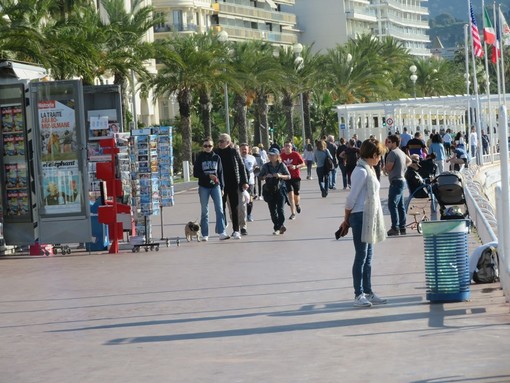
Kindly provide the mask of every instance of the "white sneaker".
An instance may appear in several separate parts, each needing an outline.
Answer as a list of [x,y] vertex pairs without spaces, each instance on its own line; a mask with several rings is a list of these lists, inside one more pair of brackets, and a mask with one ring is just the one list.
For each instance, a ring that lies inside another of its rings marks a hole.
[[387,303],[387,299],[382,298],[378,297],[375,293],[370,293],[372,294],[367,294],[366,297],[367,300],[374,305],[382,304],[386,304]]
[[276,235],[280,235],[280,231],[279,230],[275,230],[273,233],[273,235],[278,236]]
[[222,240],[226,240],[230,238],[229,234],[228,236],[224,231],[223,233],[219,234],[219,239]]
[[235,239],[241,239],[241,234],[239,232],[235,231],[234,233],[233,231],[232,238]]
[[208,241],[208,236],[203,236],[201,240],[201,241],[206,242]]
[[372,305],[372,303],[366,298],[365,294],[362,293],[355,298],[354,302],[354,306],[357,307],[371,307]]
[[248,215],[247,218],[248,223],[249,222],[253,222],[254,220],[252,216],[253,215]]

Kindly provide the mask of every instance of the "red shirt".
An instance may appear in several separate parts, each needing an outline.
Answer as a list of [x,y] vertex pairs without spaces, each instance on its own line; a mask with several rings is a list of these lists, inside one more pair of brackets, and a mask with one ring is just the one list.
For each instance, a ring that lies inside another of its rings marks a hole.
[[290,173],[292,179],[301,179],[300,176],[300,169],[296,168],[297,169],[293,169],[291,165],[296,165],[303,164],[304,162],[303,158],[299,152],[293,151],[289,154],[288,154],[283,151],[280,155],[282,160],[282,161],[287,167]]

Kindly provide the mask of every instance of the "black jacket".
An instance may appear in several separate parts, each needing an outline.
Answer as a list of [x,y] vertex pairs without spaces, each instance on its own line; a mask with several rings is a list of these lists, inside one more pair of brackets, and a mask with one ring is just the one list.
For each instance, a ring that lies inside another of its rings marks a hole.
[[242,184],[248,184],[248,178],[246,168],[242,159],[240,155],[236,149],[229,147],[223,149],[217,148],[213,151],[220,156],[223,168],[224,174],[225,188],[230,190],[236,188],[239,190],[242,190]]

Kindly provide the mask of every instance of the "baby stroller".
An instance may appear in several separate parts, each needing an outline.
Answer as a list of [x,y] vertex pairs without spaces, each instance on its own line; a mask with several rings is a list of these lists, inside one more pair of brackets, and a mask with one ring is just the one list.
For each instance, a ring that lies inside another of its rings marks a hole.
[[445,172],[435,177],[432,183],[432,191],[439,206],[440,220],[457,219],[467,219],[469,214],[464,192],[464,188],[462,180],[456,173]]
[[420,174],[409,167],[405,175],[406,181],[410,195],[409,196],[406,203],[406,213],[413,217],[413,221],[407,224],[406,226],[413,230],[416,229],[420,234],[422,233],[421,222],[430,220],[428,215],[429,205],[432,215],[435,211],[435,205],[434,196],[431,190],[431,185],[428,178],[422,178]]

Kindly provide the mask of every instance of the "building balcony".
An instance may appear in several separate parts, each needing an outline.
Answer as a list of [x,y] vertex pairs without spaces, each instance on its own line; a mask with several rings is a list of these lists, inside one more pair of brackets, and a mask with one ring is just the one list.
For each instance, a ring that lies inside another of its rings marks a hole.
[[167,33],[169,34],[175,32],[197,32],[199,27],[195,24],[165,24],[163,25],[159,25],[154,27],[154,33],[162,34]]
[[403,3],[396,0],[383,0],[383,5],[386,4],[390,7],[396,9],[400,11],[423,15],[429,15],[428,8],[417,6],[408,5]]
[[345,12],[346,16],[347,19],[358,20],[369,22],[376,22],[377,18],[376,11],[373,9],[362,7],[349,7],[351,8],[346,8]]
[[296,16],[290,13],[270,11],[257,8],[238,5],[222,3],[214,3],[213,6],[214,12],[221,16],[231,15],[237,18],[246,19],[250,21],[257,21],[270,22],[281,25],[294,26],[296,25]]
[[388,35],[403,41],[408,41],[417,42],[425,44],[429,44],[430,40],[429,36],[425,34],[417,33],[413,34],[413,33],[406,32],[397,28],[387,28],[383,31],[382,35]]
[[295,0],[273,0],[275,3],[285,5],[291,5],[291,6],[295,5]]
[[393,14],[387,14],[386,16],[381,18],[383,22],[397,25],[403,27],[407,27],[416,28],[424,30],[430,29],[428,21],[419,20],[407,18],[398,17],[397,15]]
[[177,8],[189,8],[193,9],[202,8],[206,8],[211,9],[211,0],[152,0],[152,6],[156,9],[161,9],[168,8],[172,9]]
[[228,33],[229,39],[234,41],[257,40],[261,40],[277,45],[292,45],[298,42],[297,35],[292,33],[283,33],[257,29],[245,28],[222,24],[218,25],[212,26],[213,30],[219,31],[224,30]]

